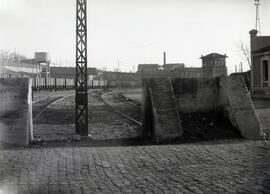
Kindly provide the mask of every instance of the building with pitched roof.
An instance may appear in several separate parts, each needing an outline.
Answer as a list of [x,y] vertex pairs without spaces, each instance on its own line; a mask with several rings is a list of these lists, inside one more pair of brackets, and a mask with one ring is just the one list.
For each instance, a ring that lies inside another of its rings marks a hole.
[[250,33],[251,55],[251,92],[252,96],[259,97],[270,97],[270,36],[257,36],[258,31],[253,29],[248,33]]

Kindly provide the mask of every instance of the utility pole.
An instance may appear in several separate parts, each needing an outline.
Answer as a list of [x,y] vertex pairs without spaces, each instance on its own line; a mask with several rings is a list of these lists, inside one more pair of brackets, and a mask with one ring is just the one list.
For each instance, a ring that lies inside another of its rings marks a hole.
[[240,71],[243,72],[243,65],[241,60],[240,67]]
[[239,72],[241,72],[241,62],[239,65]]
[[120,61],[118,60],[117,74],[118,88],[120,88],[120,73],[119,69]]
[[76,72],[75,85],[76,95],[75,93],[76,109],[75,118],[76,134],[84,136],[88,136],[88,94],[87,81],[88,77],[87,70],[87,5],[86,0],[76,0]]

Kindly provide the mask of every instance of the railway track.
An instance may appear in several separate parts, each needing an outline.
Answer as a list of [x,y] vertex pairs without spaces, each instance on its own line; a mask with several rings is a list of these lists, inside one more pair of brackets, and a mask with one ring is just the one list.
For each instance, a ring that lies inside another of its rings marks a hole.
[[141,105],[132,101],[129,101],[131,100],[123,96],[123,93],[118,93],[113,96],[120,101],[132,106],[136,107],[138,107],[136,108],[141,107]]
[[[128,139],[140,137],[141,133],[140,108],[124,103],[124,99],[118,99],[112,94],[108,94],[101,90],[94,91],[89,91],[89,123],[91,124],[88,130],[90,135],[93,140]],[[74,93],[59,93],[55,94],[50,94],[47,99],[41,98],[41,102],[37,101],[34,106],[35,110],[33,119],[35,124],[34,135],[45,141],[49,141],[53,140],[57,141],[61,138],[71,138],[75,131],[74,127],[74,114],[75,104]]]
[[[68,96],[63,96],[55,97],[55,99],[54,99],[46,104],[47,105],[41,106],[41,107],[39,111],[33,115],[33,119],[35,120],[36,119],[47,109],[52,105],[53,105],[65,99],[66,98],[73,96],[71,95],[66,95]],[[33,103],[39,102],[37,101]]]
[[[104,97],[106,95],[112,95],[112,98],[126,105],[131,106],[138,109],[139,107],[131,103],[127,102],[125,101],[127,100],[118,97],[115,92],[107,92],[100,95],[101,101],[108,106],[115,112],[119,114],[123,117],[129,120],[135,124],[141,126],[142,124],[139,120],[125,113],[114,106],[113,106],[111,102]],[[44,105],[41,106],[37,112],[33,115],[33,119],[35,120],[40,117],[40,115],[46,111],[50,106],[58,103],[66,98],[73,96],[74,95],[68,95],[56,97],[55,98]],[[43,98],[42,100],[44,100]],[[36,102],[38,102],[37,100]]]
[[106,92],[107,93],[103,93],[101,96],[102,101],[113,110],[124,117],[125,118],[129,120],[138,125],[142,126],[142,123],[136,119],[124,113],[118,109],[113,106],[108,100],[105,100],[105,95],[108,95],[112,94],[114,99],[116,99],[120,102],[124,103],[125,104],[133,105],[134,107],[134,104],[132,104],[128,103],[123,100],[119,98],[117,98],[114,96],[114,92]]

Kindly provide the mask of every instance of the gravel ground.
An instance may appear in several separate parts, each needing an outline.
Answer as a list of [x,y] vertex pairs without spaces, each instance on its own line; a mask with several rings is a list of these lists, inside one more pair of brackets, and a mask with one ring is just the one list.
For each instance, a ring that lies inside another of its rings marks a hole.
[[[103,102],[101,98],[102,90],[89,90],[89,137],[93,140],[105,140],[129,138],[136,138],[138,135],[137,131],[141,128],[135,124],[124,118]],[[36,119],[34,121],[34,136],[35,138],[39,137],[43,140],[48,141],[63,140],[71,139],[75,132],[74,119],[75,106],[74,95],[71,91],[66,93],[62,93],[63,99],[54,104],[49,105],[47,109]],[[133,105],[122,103],[118,99],[114,99],[114,96],[106,95],[109,101],[114,103],[118,102],[121,111],[129,112],[133,115],[137,115],[138,111],[140,115],[140,108],[137,108],[134,113],[134,109]],[[35,97],[36,101],[33,105],[35,110],[40,110],[40,107],[43,107],[49,103],[52,99],[56,97],[58,93],[53,95],[49,93],[52,97],[43,99],[43,95],[36,94],[40,96]],[[41,97],[41,101],[37,100]]]
[[129,99],[139,103],[140,105],[142,98],[142,90],[140,89],[131,89],[129,90],[125,90],[122,92],[123,96],[124,96]]

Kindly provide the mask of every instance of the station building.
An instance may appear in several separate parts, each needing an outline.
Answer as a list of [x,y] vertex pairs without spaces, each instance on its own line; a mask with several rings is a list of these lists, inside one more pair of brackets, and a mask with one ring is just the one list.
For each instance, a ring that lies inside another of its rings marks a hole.
[[252,30],[248,33],[250,33],[251,55],[251,92],[252,96],[257,97],[269,97],[270,99],[270,36],[257,36],[258,31],[256,30]]

